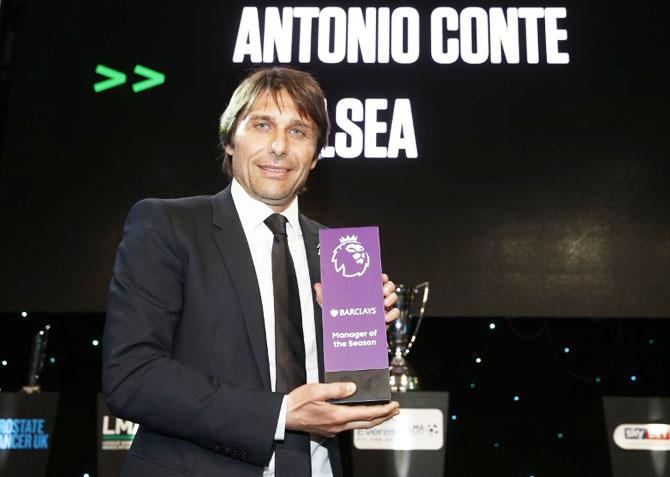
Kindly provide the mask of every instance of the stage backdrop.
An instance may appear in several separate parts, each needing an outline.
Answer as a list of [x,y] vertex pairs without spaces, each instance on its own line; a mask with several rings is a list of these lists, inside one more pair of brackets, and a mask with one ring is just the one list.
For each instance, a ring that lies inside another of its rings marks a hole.
[[670,213],[667,122],[670,54],[665,11],[649,0],[625,5],[600,0],[567,0],[508,2],[390,2],[274,3],[268,8],[240,1],[46,2],[23,0],[18,20],[0,168],[1,278],[0,311],[103,311],[114,256],[128,209],[140,198],[212,194],[227,184],[220,172],[217,121],[238,81],[254,66],[282,63],[311,71],[323,84],[332,121],[331,148],[325,150],[300,204],[305,213],[330,226],[380,225],[384,269],[398,282],[432,281],[429,316],[583,316],[670,317]]

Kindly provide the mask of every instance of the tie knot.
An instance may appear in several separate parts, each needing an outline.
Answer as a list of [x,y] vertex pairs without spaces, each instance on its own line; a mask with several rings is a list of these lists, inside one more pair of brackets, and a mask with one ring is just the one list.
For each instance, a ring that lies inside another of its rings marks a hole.
[[282,215],[278,213],[274,213],[265,219],[264,222],[274,235],[286,235],[286,228],[287,218]]

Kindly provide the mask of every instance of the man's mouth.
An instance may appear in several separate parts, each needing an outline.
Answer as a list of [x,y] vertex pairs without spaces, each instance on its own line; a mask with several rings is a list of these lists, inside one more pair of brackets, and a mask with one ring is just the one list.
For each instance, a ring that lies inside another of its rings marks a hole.
[[286,174],[289,170],[290,169],[273,166],[260,166],[261,169],[265,172],[271,174],[275,174],[279,175]]

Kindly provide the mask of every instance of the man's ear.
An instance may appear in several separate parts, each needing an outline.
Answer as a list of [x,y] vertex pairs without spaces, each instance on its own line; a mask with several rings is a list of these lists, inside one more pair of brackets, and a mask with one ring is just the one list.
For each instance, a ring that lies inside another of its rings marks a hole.
[[229,156],[233,156],[234,151],[234,147],[232,143],[232,142],[230,143],[225,145],[224,148],[225,151]]

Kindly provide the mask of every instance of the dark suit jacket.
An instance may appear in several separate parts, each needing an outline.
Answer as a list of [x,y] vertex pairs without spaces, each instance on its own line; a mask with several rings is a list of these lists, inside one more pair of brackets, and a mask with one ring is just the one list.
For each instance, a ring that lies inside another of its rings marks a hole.
[[[111,283],[103,347],[103,388],[110,410],[117,416],[140,423],[140,428],[125,461],[122,473],[123,477],[180,476],[260,476],[274,450],[274,436],[283,395],[271,392],[269,366],[260,293],[249,248],[228,187],[216,195],[178,199],[148,199],[138,202],[129,213],[118,250]],[[317,251],[319,224],[301,215],[300,219],[312,283],[320,279]],[[320,378],[323,379],[321,310],[314,299]],[[331,463],[335,476],[342,475],[336,439],[328,442]]]

